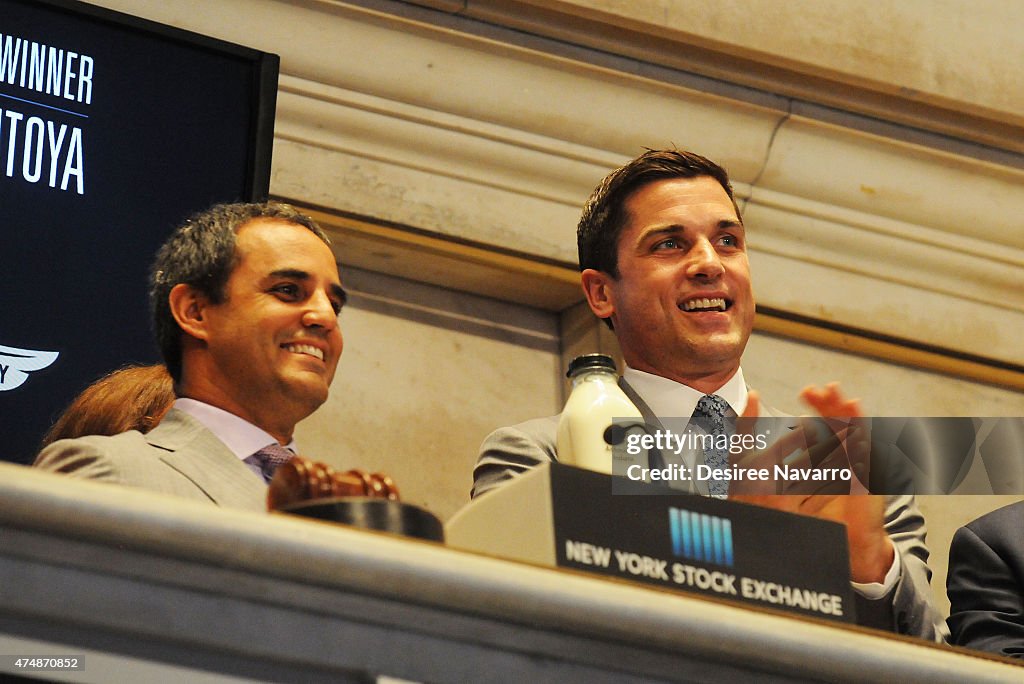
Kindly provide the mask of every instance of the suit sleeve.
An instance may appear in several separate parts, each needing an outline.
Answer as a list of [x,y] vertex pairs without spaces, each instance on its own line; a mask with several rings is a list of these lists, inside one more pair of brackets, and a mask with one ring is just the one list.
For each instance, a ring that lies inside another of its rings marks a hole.
[[[948,631],[944,620],[935,605],[930,583],[931,571],[927,564],[930,553],[926,545],[926,528],[925,521],[912,494],[914,490],[913,470],[910,459],[894,444],[882,442],[883,449],[879,449],[879,443],[873,441],[870,491],[887,492],[885,512],[885,528],[899,558],[900,572],[895,585],[886,595],[876,599],[869,599],[855,592],[859,624],[942,643],[948,639]],[[874,463],[874,457],[879,453],[885,454],[880,463]],[[885,479],[875,481],[880,472]]]
[[501,428],[488,435],[481,446],[477,463],[474,469],[474,484],[470,496],[475,498],[520,474],[543,463],[557,461],[555,446],[555,434],[557,426],[557,417],[527,421],[519,425]]
[[[1024,658],[1024,587],[1007,562],[981,537],[968,526],[957,530],[951,543],[947,592],[952,607],[948,622],[953,644],[1016,658]],[[1020,534],[1020,530],[1014,530],[1014,534]]]
[[912,495],[886,496],[885,528],[900,558],[900,575],[894,587],[885,596],[874,600],[855,594],[859,625],[910,635],[937,642],[944,642],[948,636],[946,625],[934,603],[930,585],[931,571],[927,564],[929,552],[925,542],[926,529],[924,519]]

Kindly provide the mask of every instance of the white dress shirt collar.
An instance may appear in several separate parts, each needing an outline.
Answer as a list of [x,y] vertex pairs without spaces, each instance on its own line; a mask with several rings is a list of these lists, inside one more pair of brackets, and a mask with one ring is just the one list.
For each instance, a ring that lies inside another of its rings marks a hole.
[[[681,383],[649,373],[631,368],[627,366],[623,374],[625,379],[647,404],[656,416],[669,417],[688,417],[692,415],[699,400],[705,394]],[[721,387],[713,393],[725,399],[736,414],[742,414],[747,404],[747,389],[741,368]]]
[[[236,415],[212,405],[191,398],[177,398],[172,406],[177,409],[193,417],[209,430],[242,461],[267,445],[278,443],[276,439],[267,432]],[[286,447],[295,452],[295,443],[294,438]]]

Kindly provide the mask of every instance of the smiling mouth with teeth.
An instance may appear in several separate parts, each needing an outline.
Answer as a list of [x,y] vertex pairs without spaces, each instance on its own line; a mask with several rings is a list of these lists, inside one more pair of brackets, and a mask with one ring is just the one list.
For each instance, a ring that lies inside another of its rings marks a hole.
[[728,307],[725,298],[696,298],[687,301],[680,305],[681,309],[686,312],[696,312],[710,311],[725,312]]
[[324,360],[324,354],[322,350],[312,345],[300,344],[289,344],[281,346],[289,352],[310,355],[322,361]]

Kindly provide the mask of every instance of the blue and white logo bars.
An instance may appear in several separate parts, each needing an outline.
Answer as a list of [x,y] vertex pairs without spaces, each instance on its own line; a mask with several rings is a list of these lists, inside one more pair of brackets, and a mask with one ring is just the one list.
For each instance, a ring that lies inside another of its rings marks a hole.
[[712,563],[731,567],[734,563],[731,520],[674,508],[669,508],[670,529],[674,554],[699,562]]

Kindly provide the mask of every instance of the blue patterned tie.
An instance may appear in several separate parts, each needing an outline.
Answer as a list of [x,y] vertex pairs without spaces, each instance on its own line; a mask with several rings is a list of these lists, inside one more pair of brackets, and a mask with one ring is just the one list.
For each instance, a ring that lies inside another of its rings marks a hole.
[[[716,395],[704,395],[698,402],[692,418],[701,419],[700,426],[709,429],[709,433],[717,444],[720,440],[720,436],[727,434],[725,417],[730,409],[729,404],[723,399]],[[716,448],[716,445],[706,445],[704,453],[705,464],[714,470],[722,470],[727,468],[729,464],[728,450]],[[712,497],[719,498],[726,498],[728,491],[728,480],[715,478],[708,481],[709,492]]]

